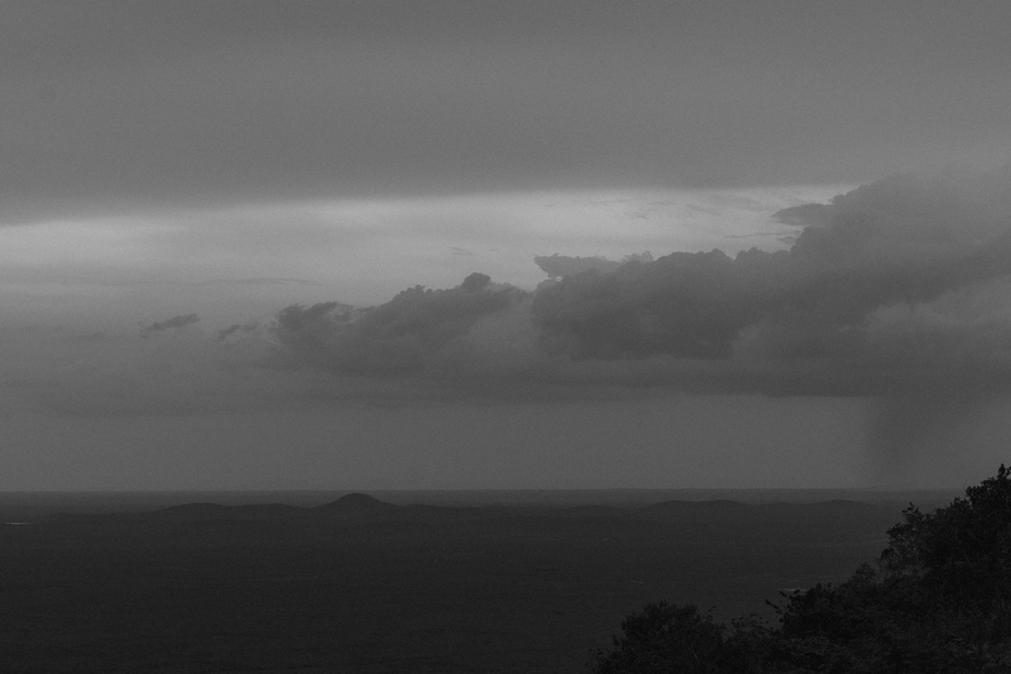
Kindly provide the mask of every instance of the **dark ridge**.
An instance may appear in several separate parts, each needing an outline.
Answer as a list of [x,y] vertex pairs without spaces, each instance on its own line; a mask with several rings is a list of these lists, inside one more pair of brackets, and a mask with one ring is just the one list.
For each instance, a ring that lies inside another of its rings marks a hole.
[[234,506],[229,509],[236,514],[250,518],[264,517],[269,518],[288,517],[301,515],[307,512],[305,508],[279,503],[271,503],[269,504],[257,504]]
[[612,506],[602,505],[583,505],[579,506],[572,506],[561,509],[560,512],[563,516],[580,517],[584,516],[597,517],[624,517],[628,515],[628,511],[624,509]]
[[399,506],[386,502],[382,501],[366,494],[354,492],[343,496],[336,500],[317,507],[317,510],[332,512],[352,513],[371,512],[379,512],[395,509]]
[[821,511],[842,511],[846,512],[855,511],[867,512],[890,507],[889,506],[844,499],[834,499],[807,503],[777,502],[759,504],[759,507],[772,510],[797,511],[803,509]]
[[681,500],[670,500],[648,506],[643,510],[657,512],[688,512],[692,511],[719,512],[737,511],[749,507],[748,504],[737,501],[722,499],[697,501]]
[[214,503],[204,502],[182,504],[165,508],[157,512],[168,515],[197,516],[220,516],[230,509],[226,506]]

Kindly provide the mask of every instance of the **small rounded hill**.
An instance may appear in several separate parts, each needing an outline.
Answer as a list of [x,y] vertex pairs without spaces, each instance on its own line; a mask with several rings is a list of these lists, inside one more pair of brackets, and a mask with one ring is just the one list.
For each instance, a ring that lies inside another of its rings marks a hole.
[[318,507],[318,509],[329,512],[344,513],[355,513],[378,512],[386,511],[397,507],[395,505],[385,502],[363,493],[354,492],[345,495],[334,501],[330,502]]

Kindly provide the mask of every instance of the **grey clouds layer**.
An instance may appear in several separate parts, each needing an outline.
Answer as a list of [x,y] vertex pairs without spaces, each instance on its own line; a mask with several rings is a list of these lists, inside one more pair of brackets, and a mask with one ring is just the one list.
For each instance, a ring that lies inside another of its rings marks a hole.
[[848,184],[895,171],[950,161],[1001,161],[1008,143],[1010,6],[1004,2],[973,2],[970,10],[947,0],[827,3],[785,0],[681,2],[399,0],[373,2],[169,1],[48,0],[0,3],[0,149],[0,213],[4,222],[212,205],[322,198],[602,187]]
[[[199,317],[180,305],[177,315],[141,322],[133,333],[25,330],[5,333],[8,349],[21,355],[5,362],[7,413],[41,414],[32,429],[88,427],[92,422],[132,429],[136,437],[115,451],[146,445],[149,427],[211,428],[228,437],[259,414],[285,420],[299,431],[263,443],[308,443],[328,459],[387,475],[401,464],[436,471],[424,458],[444,438],[457,465],[473,466],[472,477],[483,485],[477,455],[514,466],[510,484],[521,484],[542,451],[559,458],[553,476],[572,476],[569,466],[588,442],[611,469],[622,464],[624,433],[640,421],[652,430],[634,443],[656,462],[622,473],[630,486],[657,470],[684,469],[681,479],[723,480],[723,462],[749,456],[740,473],[763,461],[766,485],[813,475],[832,484],[835,468],[853,476],[853,454],[869,444],[876,467],[869,480],[903,480],[912,457],[927,451],[930,473],[942,481],[973,433],[983,447],[998,447],[984,421],[1011,392],[1011,257],[1007,171],[897,176],[866,185],[825,203],[786,210],[777,217],[797,234],[791,249],[778,252],[637,254],[623,261],[549,255],[538,259],[548,279],[529,291],[473,271],[450,289],[411,287],[373,308],[331,302],[295,304],[259,319],[241,320],[201,308]],[[316,426],[300,426],[301,413],[319,420],[337,414],[343,445],[330,453]],[[494,443],[468,418],[494,419],[509,442]],[[38,485],[47,480],[25,452],[20,464]],[[543,420],[542,435],[524,433],[521,420],[533,416]],[[508,463],[518,447],[529,447],[529,463]],[[223,456],[244,455],[245,446],[226,443]],[[612,484],[588,468],[586,482]],[[385,426],[397,419],[411,422],[396,433]],[[67,446],[68,457],[85,437],[74,437]],[[302,471],[318,458],[303,456]],[[414,484],[405,472],[396,484]],[[357,418],[372,419],[362,431]],[[714,395],[670,395],[682,391]]]
[[868,439],[879,476],[896,480],[922,445],[951,433],[986,405],[1011,393],[1011,169],[981,174],[899,175],[866,185],[823,204],[790,208],[777,215],[782,222],[801,228],[791,250],[772,253],[751,249],[731,258],[720,251],[632,256],[622,263],[595,258],[541,257],[537,262],[551,277],[531,293],[493,282],[477,272],[451,290],[409,289],[380,307],[358,311],[335,303],[288,307],[279,313],[274,330],[283,357],[300,365],[340,375],[394,375],[426,379],[488,395],[531,396],[531,384],[657,386],[695,392],[867,397],[878,402],[869,424]]
[[[780,446],[813,447],[826,427],[840,430],[821,449],[864,445],[855,409],[873,400],[871,439],[883,457],[961,424],[1011,389],[1011,245],[1008,171],[892,177],[849,192],[851,186],[913,167],[1002,165],[1011,142],[1011,3],[896,0],[888,2],[520,0],[504,3],[445,0],[341,1],[205,0],[0,0],[0,215],[4,300],[2,406],[22,428],[5,434],[24,470],[5,462],[8,484],[50,485],[54,470],[76,485],[77,468],[91,468],[93,485],[159,482],[147,472],[211,448],[223,465],[245,465],[244,418],[313,415],[312,424],[289,420],[293,440],[248,436],[283,467],[298,446],[315,446],[330,465],[383,476],[411,464],[397,484],[417,484],[411,470],[438,472],[437,455],[462,479],[481,483],[485,461],[465,462],[472,446],[507,457],[525,447],[531,462],[513,464],[515,485],[544,470],[543,454],[556,451],[558,479],[574,475],[572,456],[596,441],[602,463],[583,475],[587,480],[636,463],[625,458],[629,426],[653,427],[638,446],[659,459],[626,474],[628,485],[680,465],[686,478],[720,479],[721,461],[700,472],[665,444],[673,433],[704,454],[721,443],[733,457],[758,452],[742,471],[797,463],[771,460]],[[219,429],[222,442],[196,439],[191,449],[169,438],[164,465],[153,454],[116,480],[100,473],[123,462],[93,457],[150,446],[155,426]],[[514,439],[500,448],[466,418],[491,398],[501,436]],[[709,428],[750,410],[754,423],[726,441]],[[340,410],[348,436],[336,450],[318,423]],[[375,431],[401,449],[387,453],[355,415],[377,407]],[[654,414],[666,421],[676,400],[692,400],[676,423],[640,421]],[[543,437],[528,437],[520,420],[543,415]],[[130,428],[135,436],[87,436],[92,419],[97,429]],[[207,463],[197,458],[175,473],[184,485]],[[457,434],[459,455],[440,450],[450,429]],[[740,251],[753,239],[781,251]],[[317,456],[303,455],[301,467],[315,477]],[[417,423],[387,424],[402,411]],[[764,446],[747,428],[768,429]],[[566,409],[593,400],[582,417]],[[443,421],[427,416],[444,402]],[[432,438],[415,456],[415,439]]]
[[1009,383],[1007,340],[1011,335],[1007,278],[1011,267],[1011,172],[1005,169],[985,174],[903,175],[881,180],[835,198],[831,203],[786,209],[778,219],[802,228],[790,250],[771,253],[753,249],[732,258],[719,251],[632,256],[622,263],[595,258],[541,257],[537,262],[553,277],[529,293],[475,273],[454,289],[411,288],[381,306],[359,311],[336,303],[289,307],[279,313],[274,332],[283,353],[297,362],[339,373],[424,376],[446,381],[484,375],[670,384],[694,390],[826,395],[884,395],[936,386],[1003,391]]

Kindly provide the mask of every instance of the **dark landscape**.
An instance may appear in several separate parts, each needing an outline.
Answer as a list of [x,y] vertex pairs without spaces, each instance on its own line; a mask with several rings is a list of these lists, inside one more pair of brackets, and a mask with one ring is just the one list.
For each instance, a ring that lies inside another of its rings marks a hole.
[[[859,563],[876,559],[904,504],[897,494],[853,493],[867,501],[759,502],[760,492],[740,492],[749,500],[668,500],[644,506],[635,492],[596,495],[624,505],[590,505],[586,494],[506,494],[509,505],[397,505],[362,494],[349,494],[315,507],[265,503],[227,506],[198,501],[143,511],[144,501],[119,500],[118,513],[79,513],[86,506],[115,510],[115,497],[4,495],[0,549],[0,671],[13,672],[586,672],[592,650],[607,647],[623,616],[656,599],[696,603],[723,620],[753,612],[772,619],[766,600],[778,600],[780,591],[845,579]],[[79,511],[69,514],[45,513],[60,504]],[[33,513],[39,519],[21,524],[14,519]],[[446,493],[429,497],[436,501],[453,500]],[[907,496],[936,499],[939,494],[921,493]],[[242,502],[240,493],[219,500]]]

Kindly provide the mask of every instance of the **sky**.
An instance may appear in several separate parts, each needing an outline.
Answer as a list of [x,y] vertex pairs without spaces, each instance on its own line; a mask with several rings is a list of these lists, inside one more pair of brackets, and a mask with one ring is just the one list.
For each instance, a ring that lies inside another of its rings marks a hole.
[[804,2],[772,0],[689,2],[205,1],[63,2],[0,2],[0,490],[960,486],[986,477],[1002,459],[1011,416],[1011,169],[1011,4],[995,1]]

